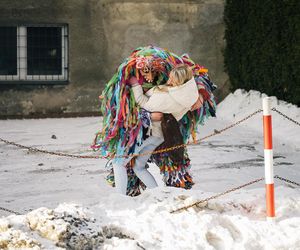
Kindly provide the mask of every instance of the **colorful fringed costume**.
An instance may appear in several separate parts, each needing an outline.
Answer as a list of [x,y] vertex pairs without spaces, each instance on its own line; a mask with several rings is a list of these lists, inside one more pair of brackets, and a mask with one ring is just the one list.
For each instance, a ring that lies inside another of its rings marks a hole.
[[[101,131],[97,133],[92,147],[96,150],[100,150],[102,156],[109,158],[116,158],[121,161],[123,155],[129,155],[135,152],[136,145],[141,145],[146,138],[145,121],[145,112],[136,104],[133,93],[129,84],[129,80],[132,76],[136,77],[143,88],[145,92],[151,88],[157,85],[165,84],[168,79],[169,72],[178,64],[186,64],[192,68],[193,73],[198,89],[204,100],[204,104],[199,109],[192,112],[190,110],[179,122],[180,130],[183,136],[184,142],[186,144],[191,136],[196,141],[196,133],[198,125],[203,124],[206,117],[215,116],[215,110],[216,106],[212,92],[216,87],[210,80],[207,73],[207,69],[195,63],[185,54],[180,57],[164,49],[152,46],[137,48],[119,67],[117,72],[107,84],[101,96],[102,101],[101,110],[103,117],[103,127]],[[157,164],[167,186],[181,187],[188,189],[193,185],[192,177],[189,173],[190,161],[185,147],[184,161],[179,165],[173,163],[167,152],[152,155],[149,160]],[[134,158],[127,164],[128,182],[127,194],[132,195],[138,195],[145,186],[135,175],[132,169],[134,165]],[[111,167],[111,172],[106,179],[114,186],[114,177]]]

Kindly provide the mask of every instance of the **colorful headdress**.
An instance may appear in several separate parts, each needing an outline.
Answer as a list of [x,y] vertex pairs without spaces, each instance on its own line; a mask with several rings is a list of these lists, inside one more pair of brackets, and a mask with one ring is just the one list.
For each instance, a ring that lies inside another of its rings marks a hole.
[[155,72],[161,72],[165,70],[165,62],[160,58],[156,58],[152,56],[140,56],[136,58],[136,68],[141,70],[146,73],[150,72],[148,71]]

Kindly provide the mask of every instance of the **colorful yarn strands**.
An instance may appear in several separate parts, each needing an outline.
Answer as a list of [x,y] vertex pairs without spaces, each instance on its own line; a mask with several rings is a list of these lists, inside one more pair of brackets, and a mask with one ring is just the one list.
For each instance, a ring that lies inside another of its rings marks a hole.
[[[192,61],[186,54],[180,57],[173,53],[161,48],[153,46],[140,47],[133,51],[131,55],[123,61],[115,74],[107,84],[101,95],[102,102],[101,109],[103,116],[103,129],[97,133],[92,148],[96,150],[100,150],[102,156],[109,158],[122,155],[128,155],[135,152],[135,146],[142,143],[146,139],[145,132],[143,128],[143,113],[141,108],[136,104],[133,93],[129,84],[129,79],[133,76],[135,76],[145,91],[157,85],[165,84],[168,79],[169,72],[178,64],[186,64],[192,68],[193,74],[199,90],[204,99],[204,103],[202,107],[192,112],[188,112],[179,122],[182,135],[186,144],[191,136],[196,141],[196,134],[198,126],[203,124],[205,119],[211,116],[215,116],[216,105],[212,92],[216,87],[210,80],[206,69]],[[191,188],[193,183],[192,178],[188,172],[191,164],[186,152],[185,161],[181,166],[175,166],[166,153],[156,154],[150,159],[159,166],[164,178],[166,185],[187,188]],[[135,185],[140,190],[144,189],[144,186],[136,185],[136,180]],[[127,169],[132,168],[132,162],[127,164]],[[139,191],[127,193],[139,194]],[[122,161],[124,158],[118,158],[117,161]],[[110,180],[113,179],[110,174]]]

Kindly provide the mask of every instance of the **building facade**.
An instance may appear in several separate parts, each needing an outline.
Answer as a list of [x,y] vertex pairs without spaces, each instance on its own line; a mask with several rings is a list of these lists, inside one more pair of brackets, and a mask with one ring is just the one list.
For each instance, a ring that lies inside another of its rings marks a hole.
[[220,99],[228,93],[228,78],[223,69],[224,29],[223,15],[224,1],[220,0],[166,0],[162,1],[138,0],[47,0],[40,1],[31,0],[1,0],[0,5],[0,117],[78,113],[99,112],[99,96],[105,84],[115,72],[116,68],[130,53],[134,48],[152,44],[169,50],[177,54],[188,53],[194,61],[208,68],[211,77],[219,87],[217,94]]

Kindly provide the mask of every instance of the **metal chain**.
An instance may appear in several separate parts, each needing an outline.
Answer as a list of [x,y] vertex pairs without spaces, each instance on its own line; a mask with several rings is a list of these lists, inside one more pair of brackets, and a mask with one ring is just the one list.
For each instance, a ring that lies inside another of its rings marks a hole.
[[[232,128],[249,119],[263,110],[259,109],[258,110],[249,115],[242,119],[220,130],[215,130],[215,132],[200,139],[194,142],[191,142],[186,144],[182,144],[171,147],[158,150],[154,151],[148,151],[141,154],[122,155],[108,156],[102,156],[82,155],[78,155],[63,153],[44,150],[28,146],[21,145],[14,142],[13,142],[0,138],[0,141],[17,147],[29,150],[29,151],[42,153],[59,156],[66,157],[74,158],[93,159],[123,158],[141,156],[145,155],[156,154],[171,151],[189,145],[198,144],[204,140],[208,139],[209,138],[222,133],[227,130]],[[275,108],[271,109],[281,115],[287,119],[300,126],[300,123],[289,117],[284,114]]]
[[[178,209],[170,211],[170,213],[174,213],[179,212],[183,210],[187,210],[187,209],[209,201],[210,200],[218,198],[227,194],[243,188],[245,187],[261,181],[265,179],[263,177],[249,182],[240,186],[236,187],[233,188],[218,194],[204,199],[196,202],[190,205],[182,207]],[[299,186],[300,186],[300,184],[298,183],[279,176],[275,174],[274,178],[276,178],[285,182]],[[22,214],[20,213],[6,208],[0,207],[0,210],[8,212],[13,214],[20,215]]]
[[22,214],[20,213],[6,208],[0,207],[0,210],[8,212],[13,214],[20,215]]
[[[251,185],[260,181],[264,180],[264,178],[261,178],[254,180],[245,184],[231,189],[218,194],[207,198],[196,202],[190,205],[171,211],[170,213],[173,213],[178,212],[183,210],[187,210],[187,209],[198,205],[206,202],[210,200],[215,199],[219,197],[229,193],[245,187]],[[273,177],[278,179],[294,185],[300,186],[300,184],[298,183],[276,175]]]
[[257,114],[263,111],[261,110],[263,109],[258,109],[258,110],[254,112],[242,119],[224,128],[220,130],[215,130],[215,132],[209,135],[199,139],[196,143],[191,143],[193,144],[197,144],[204,140],[216,135],[222,133],[227,130],[234,127],[247,120],[251,118]]
[[[193,144],[198,144],[202,141],[209,138],[222,133],[227,130],[234,127],[243,122],[249,119],[263,110],[259,109],[258,110],[244,118],[220,130],[216,130],[211,134],[199,139],[195,142],[190,143],[186,144],[177,145],[172,147],[154,151],[145,152],[141,154],[123,155],[117,155],[110,158],[121,158],[153,154],[161,153],[166,152]],[[0,141],[10,145],[29,150],[29,151],[42,153],[59,156],[75,158],[90,158],[97,159],[101,158],[104,159],[109,157],[94,156],[84,155],[76,155],[64,153],[42,150],[34,147],[26,146],[13,142],[0,138]],[[258,182],[264,180],[264,178],[260,178],[255,180],[254,180],[245,184],[228,190],[218,194],[196,202],[190,205],[171,211],[170,213],[173,213],[188,209],[189,208],[219,197],[235,191]],[[275,108],[271,109],[281,115],[287,119],[300,126],[299,122],[287,116]],[[300,184],[277,175],[273,177],[294,185],[300,186]],[[0,211],[1,210],[18,215],[22,215],[21,214],[12,210],[0,207]]]
[[287,179],[279,176],[277,175],[276,175],[273,177],[286,182],[292,184],[299,186],[300,186],[300,184],[298,183]]
[[285,118],[299,126],[300,126],[300,123],[297,121],[291,118],[284,114],[280,111],[275,108],[272,108],[271,110],[276,112]]
[[178,212],[183,210],[187,210],[187,209],[198,205],[209,201],[210,200],[215,199],[219,197],[227,194],[231,192],[233,192],[239,189],[241,189],[247,186],[251,185],[260,181],[264,180],[264,178],[260,178],[258,179],[257,179],[242,185],[228,190],[213,196],[207,198],[196,202],[190,205],[186,206],[183,207],[175,210],[170,211],[170,213],[173,213]]
[[[243,188],[245,187],[261,181],[264,180],[264,177],[257,179],[249,182],[240,186],[236,187],[233,188],[218,194],[204,199],[196,202],[190,205],[174,210],[170,211],[170,213],[175,213],[183,210],[187,210],[187,209],[209,201],[210,200],[218,198],[227,194]],[[276,178],[285,182],[299,186],[300,186],[300,184],[296,182],[292,181],[282,177],[275,175],[274,178]],[[22,215],[20,213],[6,208],[0,207],[0,211],[1,210],[18,215]]]
[[186,144],[182,144],[171,147],[158,150],[154,151],[147,151],[143,153],[139,154],[124,155],[106,156],[98,156],[82,155],[78,155],[63,153],[44,150],[28,146],[26,146],[13,142],[0,138],[0,141],[4,142],[4,143],[28,150],[32,152],[37,152],[42,153],[59,156],[66,157],[76,158],[93,159],[105,159],[120,158],[135,157],[139,156],[155,154],[162,153],[174,150],[189,145],[198,144],[204,140],[205,140],[216,135],[220,134],[229,129],[234,127],[243,122],[249,119],[263,110],[259,109],[246,117],[220,130],[215,130],[214,133],[208,135],[194,142],[191,142]]
[[77,158],[97,158],[95,159],[102,158],[106,158],[104,157],[97,156],[81,155],[76,155],[64,153],[58,152],[49,151],[36,148],[28,146],[23,145],[13,142],[0,138],[0,141],[4,142],[4,143],[18,147],[24,149],[28,150],[32,152],[36,152],[53,155],[66,157]]

